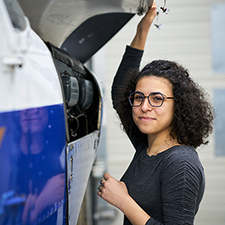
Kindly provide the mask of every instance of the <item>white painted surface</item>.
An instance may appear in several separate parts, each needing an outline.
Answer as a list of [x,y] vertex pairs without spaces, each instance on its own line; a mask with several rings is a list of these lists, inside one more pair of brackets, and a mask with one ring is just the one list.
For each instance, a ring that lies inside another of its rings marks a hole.
[[69,218],[69,225],[75,225],[77,222],[82,202],[85,192],[90,172],[91,172],[92,166],[95,159],[99,140],[99,131],[95,131],[75,141],[70,143],[67,148],[67,161],[68,165],[67,169],[68,187],[68,194]]
[[141,1],[145,5],[151,4],[151,0],[91,0],[78,0],[74,1],[68,0],[46,0],[41,2],[34,0],[19,0],[20,3],[23,9],[30,20],[34,31],[38,33],[44,40],[49,41],[56,46],[60,46],[71,33],[71,32],[87,19],[97,14],[101,14],[115,12],[127,12],[136,13]]
[[27,20],[27,25],[25,31],[18,30],[13,27],[2,1],[1,0],[0,15],[0,30],[1,28],[0,45],[1,50],[0,53],[0,88],[1,92],[0,99],[0,112],[15,110],[52,105],[61,104],[63,103],[61,89],[57,72],[50,53],[47,47],[42,40],[38,37],[34,31],[32,31]]

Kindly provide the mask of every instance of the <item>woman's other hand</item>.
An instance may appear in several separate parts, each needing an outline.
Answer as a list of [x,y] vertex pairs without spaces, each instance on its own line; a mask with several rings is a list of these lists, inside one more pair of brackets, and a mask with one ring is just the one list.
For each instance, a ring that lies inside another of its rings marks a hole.
[[98,195],[110,204],[116,207],[122,211],[127,217],[133,225],[144,225],[149,220],[150,216],[136,203],[128,193],[127,187],[126,187],[125,183],[117,180],[113,177],[107,173],[106,173],[102,176],[105,178],[100,181]]
[[116,179],[107,173],[106,173],[102,176],[105,178],[101,180],[98,193],[97,194],[106,201],[112,205],[113,205],[118,208],[121,209],[121,206],[125,199],[130,197],[128,193],[127,188],[124,182],[116,180]]
[[137,49],[142,50],[144,50],[145,45],[149,30],[154,19],[157,14],[155,1],[154,1],[152,6],[141,20],[137,26],[137,29],[136,34],[130,46]]

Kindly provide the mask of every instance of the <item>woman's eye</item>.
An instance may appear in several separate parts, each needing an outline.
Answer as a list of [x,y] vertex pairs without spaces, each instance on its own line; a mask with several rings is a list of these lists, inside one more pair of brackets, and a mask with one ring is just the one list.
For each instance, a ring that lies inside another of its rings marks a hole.
[[134,100],[138,101],[142,101],[143,97],[140,95],[135,95],[134,98]]
[[162,101],[163,100],[162,96],[155,96],[151,98],[153,99],[151,100],[156,101]]

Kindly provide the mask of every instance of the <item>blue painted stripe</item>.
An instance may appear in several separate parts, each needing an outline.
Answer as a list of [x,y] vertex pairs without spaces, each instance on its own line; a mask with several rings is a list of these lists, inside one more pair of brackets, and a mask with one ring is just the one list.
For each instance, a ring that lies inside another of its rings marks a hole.
[[[65,204],[66,182],[65,153],[66,140],[65,127],[65,121],[63,105],[56,105],[29,109],[18,111],[0,113],[0,176],[1,180],[0,189],[0,217],[5,219],[0,221],[13,221],[10,223],[21,224],[19,223],[34,224],[43,221],[43,224],[56,224],[58,208]],[[18,203],[18,207],[16,213],[10,205]],[[26,205],[19,204],[23,199],[25,195]]]

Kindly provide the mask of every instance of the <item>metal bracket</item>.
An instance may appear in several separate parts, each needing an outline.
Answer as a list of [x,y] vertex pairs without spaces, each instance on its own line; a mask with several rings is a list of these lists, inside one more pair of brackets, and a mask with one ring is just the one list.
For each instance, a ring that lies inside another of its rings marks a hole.
[[3,64],[10,67],[16,67],[14,66],[22,67],[23,63],[23,62],[22,58],[18,57],[4,57],[3,60]]

